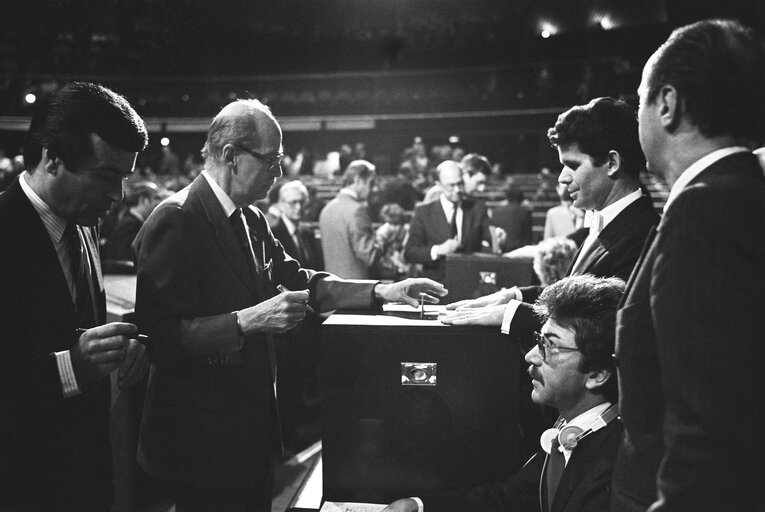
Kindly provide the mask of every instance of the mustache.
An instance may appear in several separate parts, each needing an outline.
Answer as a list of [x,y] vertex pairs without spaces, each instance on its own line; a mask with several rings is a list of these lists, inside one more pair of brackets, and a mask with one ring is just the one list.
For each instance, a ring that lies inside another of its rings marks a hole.
[[528,367],[527,372],[533,380],[536,380],[542,382],[542,377],[538,372],[535,366],[531,365]]

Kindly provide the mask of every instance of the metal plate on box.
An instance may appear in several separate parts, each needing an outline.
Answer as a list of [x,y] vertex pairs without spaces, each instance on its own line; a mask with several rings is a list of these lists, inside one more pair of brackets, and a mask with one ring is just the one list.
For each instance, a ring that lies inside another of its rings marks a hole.
[[490,271],[480,271],[479,274],[481,283],[486,284],[493,285],[497,286],[497,273]]
[[405,386],[436,386],[437,382],[437,363],[401,362],[401,384]]

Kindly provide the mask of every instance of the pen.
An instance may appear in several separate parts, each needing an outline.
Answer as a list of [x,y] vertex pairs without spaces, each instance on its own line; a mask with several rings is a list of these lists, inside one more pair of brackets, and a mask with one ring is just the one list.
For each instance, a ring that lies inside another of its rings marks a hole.
[[[149,336],[142,334],[138,334],[130,339],[135,339],[142,345],[146,346],[149,340]],[[76,340],[78,340],[82,334],[89,329],[83,328],[76,328],[75,330],[76,336]]]

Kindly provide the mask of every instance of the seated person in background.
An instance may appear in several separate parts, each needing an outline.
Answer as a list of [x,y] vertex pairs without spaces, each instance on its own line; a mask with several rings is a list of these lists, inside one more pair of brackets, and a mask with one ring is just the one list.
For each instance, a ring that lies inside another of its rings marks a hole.
[[583,227],[584,211],[574,207],[567,186],[559,183],[556,188],[558,194],[560,199],[560,204],[549,209],[546,214],[544,229],[544,238],[564,236],[569,236],[577,230]]
[[125,205],[128,209],[119,219],[114,226],[106,242],[102,256],[103,260],[124,261],[132,262],[131,244],[146,219],[162,199],[170,196],[169,192],[150,181],[143,181],[134,184],[125,194]]
[[542,286],[547,286],[556,282],[566,276],[566,273],[577,249],[575,242],[568,238],[564,237],[555,237],[540,241],[535,248],[537,249],[533,259],[533,268]]
[[554,427],[545,431],[540,440],[542,448],[513,476],[503,483],[491,483],[471,489],[448,491],[430,496],[398,500],[386,508],[385,512],[513,511],[601,512],[609,509],[611,476],[622,429],[618,416],[618,389],[611,354],[614,349],[616,309],[624,290],[624,282],[617,278],[596,278],[590,275],[579,275],[565,278],[546,288],[535,305],[535,312],[546,319],[540,333],[536,333],[536,345],[531,347],[525,356],[533,386],[531,397],[535,403],[555,408],[559,415]]
[[397,176],[387,181],[381,188],[375,199],[374,206],[371,202],[369,205],[370,216],[374,219],[381,218],[381,208],[388,204],[394,203],[400,206],[404,211],[412,211],[422,196],[414,185],[415,174],[411,162],[403,162],[399,167]]
[[465,156],[459,161],[464,173],[465,191],[468,197],[472,196],[475,192],[484,192],[488,178],[491,174],[491,165],[489,161],[485,156],[475,153],[471,153]]
[[511,251],[520,247],[530,244],[532,239],[532,218],[531,211],[522,205],[524,198],[523,192],[515,187],[509,186],[505,189],[506,204],[493,208],[490,213],[491,224],[503,229],[506,235],[505,241],[501,248],[503,252]]
[[415,208],[404,253],[406,260],[410,263],[422,263],[425,276],[437,281],[443,282],[445,275],[444,259],[446,255],[456,253],[491,252],[491,236],[489,228],[489,219],[484,204],[464,199],[465,187],[461,168],[457,162],[447,160],[438,165],[439,181],[443,189],[440,200],[430,203],[420,205]]
[[[627,280],[639,256],[648,232],[659,223],[659,218],[649,197],[643,195],[640,187],[639,174],[645,167],[645,159],[639,143],[636,111],[623,101],[605,97],[596,99],[585,105],[576,106],[561,115],[547,134],[551,144],[557,148],[562,169],[558,179],[570,192],[575,207],[591,211],[591,217],[595,220],[568,270],[568,275],[589,273],[601,277],[617,277]],[[484,325],[501,326],[502,332],[524,343],[539,326],[538,320],[531,311],[531,305],[542,290],[538,285],[520,288],[515,287],[469,301],[458,301],[446,307],[453,310],[440,318],[444,323],[459,325]]]
[[383,253],[378,263],[378,278],[383,279],[390,279],[397,280],[407,276],[410,267],[403,257],[403,247],[407,237],[409,228],[405,221],[404,210],[396,203],[383,205],[380,214],[384,222],[375,232],[377,244],[383,248]]

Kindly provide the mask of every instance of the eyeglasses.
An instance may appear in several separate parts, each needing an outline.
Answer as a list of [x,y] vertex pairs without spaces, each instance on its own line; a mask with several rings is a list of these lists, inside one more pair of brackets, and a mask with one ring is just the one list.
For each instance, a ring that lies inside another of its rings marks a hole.
[[264,155],[237,144],[234,144],[234,146],[243,151],[249,154],[255,158],[260,160],[264,162],[269,165],[269,170],[276,166],[281,166],[282,161],[285,155],[280,153],[273,157],[268,157]]
[[[556,345],[551,341],[544,335],[539,332],[534,332],[534,337],[535,343],[538,349],[542,360],[546,360],[546,355],[547,351],[554,349],[560,351],[582,352],[580,351],[582,350],[575,348],[564,347]],[[527,352],[534,347],[527,347]]]

